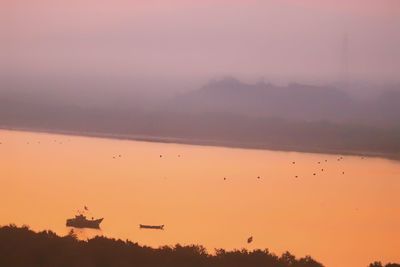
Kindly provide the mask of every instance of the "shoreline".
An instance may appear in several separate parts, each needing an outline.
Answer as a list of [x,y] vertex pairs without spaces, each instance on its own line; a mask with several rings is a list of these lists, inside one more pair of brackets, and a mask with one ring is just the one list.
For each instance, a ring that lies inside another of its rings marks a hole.
[[0,130],[26,132],[52,134],[55,134],[71,136],[76,136],[109,139],[148,142],[154,143],[177,144],[187,145],[204,146],[219,147],[232,148],[245,149],[264,150],[282,152],[292,152],[318,154],[341,155],[384,158],[390,160],[400,161],[400,153],[397,154],[361,151],[341,150],[313,148],[309,148],[278,145],[276,146],[258,143],[223,142],[219,140],[193,139],[189,138],[144,135],[111,133],[93,132],[71,131],[66,130],[46,129],[8,126],[0,125]]

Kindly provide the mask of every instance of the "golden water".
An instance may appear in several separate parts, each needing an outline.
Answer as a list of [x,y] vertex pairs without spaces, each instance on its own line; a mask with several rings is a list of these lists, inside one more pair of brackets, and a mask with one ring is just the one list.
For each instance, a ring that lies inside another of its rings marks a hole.
[[[202,244],[212,253],[214,248],[237,249],[267,248],[278,255],[287,250],[298,256],[310,255],[327,266],[338,267],[362,267],[375,260],[400,262],[400,162],[383,159],[358,157],[333,155],[281,152],[131,141],[11,131],[0,131],[0,224],[26,224],[35,230],[51,229],[61,235],[67,234],[69,230],[65,225],[65,220],[75,215],[77,209],[87,205],[91,212],[89,216],[104,217],[101,231],[79,231],[81,238],[101,234],[116,238],[129,239],[140,244],[154,246],[179,244]],[[165,225],[164,231],[138,229],[139,224]],[[254,236],[254,242],[248,245],[246,241],[249,236]]]

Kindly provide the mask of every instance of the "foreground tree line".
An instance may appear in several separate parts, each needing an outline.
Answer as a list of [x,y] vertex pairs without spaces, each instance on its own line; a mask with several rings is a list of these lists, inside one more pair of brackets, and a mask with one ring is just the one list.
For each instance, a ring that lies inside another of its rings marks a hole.
[[389,263],[385,265],[384,265],[379,261],[372,263],[367,267],[400,267],[400,264],[393,263]]
[[[195,245],[185,246],[177,245],[173,247],[166,246],[156,249],[139,245],[130,241],[125,241],[101,237],[96,237],[86,241],[78,240],[72,231],[68,236],[61,237],[50,231],[34,232],[26,226],[20,227],[12,225],[0,227],[0,266],[17,267],[45,267],[49,266],[66,267],[123,267],[128,266],[153,267],[160,266],[167,267],[172,266],[177,267],[181,266],[190,267],[204,266],[221,267],[225,266],[234,267],[250,267],[254,266],[273,267],[323,267],[323,265],[310,257],[297,258],[288,252],[278,256],[266,250],[255,250],[251,251],[243,250],[226,251],[222,249],[215,250],[215,255],[208,254],[204,247]],[[383,267],[380,262],[374,262],[369,267]],[[387,264],[385,267],[400,267],[400,264]]]

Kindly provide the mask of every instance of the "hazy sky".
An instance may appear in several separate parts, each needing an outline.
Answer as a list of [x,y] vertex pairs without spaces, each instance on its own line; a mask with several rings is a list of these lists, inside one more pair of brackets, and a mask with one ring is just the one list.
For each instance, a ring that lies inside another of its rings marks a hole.
[[150,78],[173,77],[180,79],[204,79],[226,75],[255,79],[263,77],[267,80],[337,80],[343,77],[345,61],[344,36],[348,34],[348,67],[351,78],[362,79],[392,80],[400,78],[400,1],[396,0],[279,0],[235,0],[170,1],[108,0],[67,0],[0,0],[1,43],[0,48],[1,61],[0,66],[3,73],[58,75],[76,74],[85,75],[119,75],[127,77],[146,77]]

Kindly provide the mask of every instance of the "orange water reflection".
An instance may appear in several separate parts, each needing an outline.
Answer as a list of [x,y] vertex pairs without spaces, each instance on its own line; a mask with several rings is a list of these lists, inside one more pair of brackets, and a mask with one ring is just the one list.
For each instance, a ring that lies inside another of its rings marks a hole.
[[[339,161],[337,155],[310,154],[155,143],[6,131],[0,131],[0,199],[1,205],[0,224],[14,223],[18,225],[27,224],[36,230],[51,229],[64,236],[70,230],[65,227],[66,218],[72,217],[77,209],[86,205],[90,207],[95,217],[104,217],[101,231],[80,231],[79,235],[86,238],[98,233],[113,237],[126,239],[153,246],[196,243],[205,245],[210,252],[215,248],[268,248],[279,255],[287,249],[299,257],[308,254],[330,267],[350,267],[365,266],[373,260],[400,261],[400,162],[376,158],[346,157]],[[165,231],[140,230],[138,224],[165,224]],[[254,242],[247,245],[246,240],[250,235],[254,236]]]

